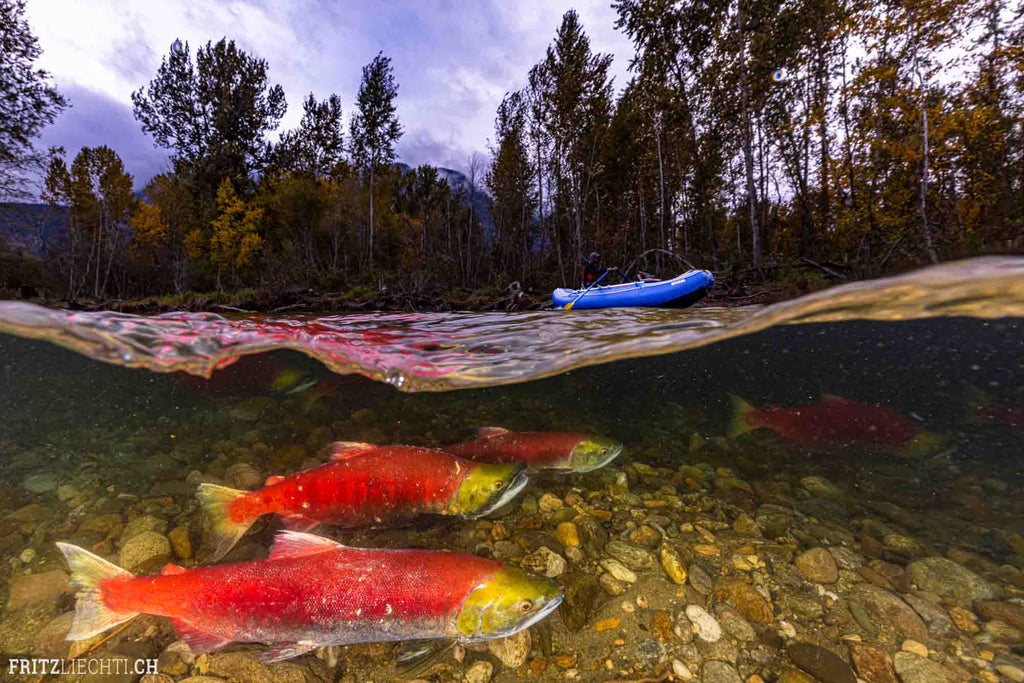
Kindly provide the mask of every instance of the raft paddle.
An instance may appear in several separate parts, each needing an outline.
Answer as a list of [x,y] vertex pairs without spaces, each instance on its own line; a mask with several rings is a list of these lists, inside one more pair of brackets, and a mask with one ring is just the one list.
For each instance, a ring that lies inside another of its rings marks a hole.
[[575,299],[571,302],[565,305],[563,310],[572,310],[573,306],[588,292],[602,280],[610,271],[612,270],[608,269],[593,283],[583,292]]

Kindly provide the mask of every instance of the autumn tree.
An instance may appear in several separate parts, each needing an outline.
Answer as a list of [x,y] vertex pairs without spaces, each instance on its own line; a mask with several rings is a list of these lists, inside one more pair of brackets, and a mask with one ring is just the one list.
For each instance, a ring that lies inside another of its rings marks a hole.
[[374,181],[382,168],[393,163],[395,156],[394,146],[403,132],[397,116],[394,101],[398,92],[398,85],[394,77],[391,65],[391,59],[379,53],[362,71],[362,79],[357,98],[357,112],[350,124],[351,152],[353,163],[367,178],[369,187],[368,252],[370,264],[373,262],[375,225],[374,212]]
[[50,82],[48,73],[35,67],[35,63],[43,51],[24,16],[26,4],[24,0],[0,0],[0,197],[26,197],[28,177],[43,166],[46,158],[35,149],[35,140],[43,128],[52,123],[68,103]]
[[[233,276],[237,276],[238,270],[251,263],[262,248],[262,238],[258,231],[263,212],[260,208],[247,205],[245,201],[239,197],[230,181],[225,178],[220,184],[217,194],[217,216],[212,222],[208,249],[209,257],[217,266],[217,287],[221,290],[221,269],[227,269]],[[197,238],[193,237],[191,241],[196,244]]]

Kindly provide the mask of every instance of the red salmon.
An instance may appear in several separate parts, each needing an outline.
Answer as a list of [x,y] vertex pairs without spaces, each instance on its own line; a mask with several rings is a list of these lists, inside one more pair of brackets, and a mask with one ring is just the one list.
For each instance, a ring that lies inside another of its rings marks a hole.
[[927,451],[937,444],[937,436],[921,430],[917,424],[893,409],[880,405],[856,401],[826,394],[819,403],[805,406],[787,407],[770,407],[764,410],[758,410],[738,397],[732,396],[734,414],[729,436],[733,437],[756,428],[765,427],[775,431],[784,443],[814,451],[827,451],[857,443],[882,444],[902,449]]
[[169,617],[177,632],[197,654],[211,651],[233,642],[264,642],[273,644],[263,660],[274,661],[295,657],[317,647],[366,642],[448,638],[467,643],[511,635],[546,617],[562,600],[562,588],[553,580],[532,575],[492,559],[440,551],[356,549],[313,535],[288,531],[279,534],[268,559],[187,570],[169,563],[161,575],[138,577],[77,546],[58,542],[71,570],[73,583],[81,587],[68,640],[85,640],[143,613]]
[[623,447],[621,443],[605,438],[570,432],[514,432],[498,427],[485,427],[480,429],[477,438],[466,442],[445,446],[443,450],[459,456],[483,462],[500,463],[525,463],[531,471],[547,469],[589,472],[604,466],[616,458],[621,452]]
[[522,464],[487,464],[470,461],[439,450],[409,446],[378,446],[349,442],[332,444],[332,462],[285,477],[269,477],[263,489],[253,492],[236,490],[211,484],[200,484],[197,494],[210,520],[216,559],[223,557],[259,516],[275,513],[283,517],[290,528],[307,531],[321,522],[352,527],[389,524],[425,513],[476,518],[487,514],[508,502],[526,486],[527,478]]

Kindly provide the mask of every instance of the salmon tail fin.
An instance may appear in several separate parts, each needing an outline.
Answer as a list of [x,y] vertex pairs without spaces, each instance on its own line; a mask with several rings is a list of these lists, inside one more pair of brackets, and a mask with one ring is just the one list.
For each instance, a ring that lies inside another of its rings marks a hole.
[[748,423],[748,417],[757,410],[754,407],[738,396],[734,394],[730,394],[730,401],[732,409],[732,415],[727,435],[730,438],[734,438],[755,428],[755,426]]
[[213,549],[212,561],[218,560],[228,553],[245,533],[255,520],[254,518],[239,522],[234,520],[230,514],[230,506],[237,500],[245,496],[249,492],[207,483],[201,483],[196,494],[207,520],[207,529]]
[[138,616],[138,612],[116,612],[105,605],[100,584],[108,579],[121,578],[134,578],[131,573],[79,547],[70,544],[58,542],[57,546],[64,555],[70,570],[72,583],[81,588],[76,597],[75,614],[72,625],[66,637],[70,641],[85,640]]

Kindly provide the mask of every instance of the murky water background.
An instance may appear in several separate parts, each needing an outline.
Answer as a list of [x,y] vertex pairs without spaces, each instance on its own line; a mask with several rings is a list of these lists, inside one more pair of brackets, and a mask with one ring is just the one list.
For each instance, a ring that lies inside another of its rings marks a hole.
[[[780,680],[852,680],[1019,680],[1024,633],[1024,270],[1020,260],[996,259],[837,292],[767,310],[523,314],[519,316],[340,316],[327,321],[164,317],[163,321],[35,310],[0,303],[0,339],[0,586],[7,586],[0,615],[0,653],[7,656],[160,657],[162,674],[177,680],[200,674],[235,680],[388,680],[393,670],[393,645],[351,646],[268,666],[257,663],[258,646],[238,645],[196,659],[180,647],[168,621],[144,615],[108,642],[65,643],[74,600],[55,540],[76,543],[116,562],[135,537],[152,540],[136,572],[156,572],[171,559],[186,567],[203,565],[203,529],[193,492],[202,480],[255,489],[271,474],[288,474],[322,462],[321,448],[333,439],[438,446],[468,438],[481,426],[590,432],[623,441],[626,454],[606,468],[586,475],[541,475],[499,520],[421,522],[399,530],[343,532],[324,526],[318,531],[355,546],[437,548],[484,554],[557,576],[570,590],[565,603],[547,622],[511,644],[469,646],[430,673],[437,680],[614,680]],[[735,395],[760,408],[817,406],[827,394],[890,408],[938,440],[926,453],[870,442],[873,424],[864,423],[864,438],[824,451],[788,442],[766,427],[728,438]],[[229,561],[262,557],[280,523],[267,517],[228,556]],[[226,359],[273,347],[291,348],[244,356],[205,379],[173,368],[202,373]],[[308,355],[380,379],[334,374]],[[680,561],[683,578],[665,566],[664,547]],[[106,362],[43,341],[42,336]],[[614,558],[629,574],[607,569]]]

